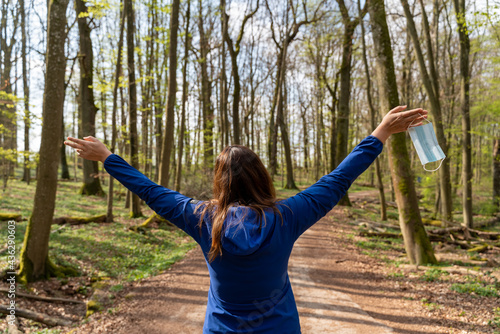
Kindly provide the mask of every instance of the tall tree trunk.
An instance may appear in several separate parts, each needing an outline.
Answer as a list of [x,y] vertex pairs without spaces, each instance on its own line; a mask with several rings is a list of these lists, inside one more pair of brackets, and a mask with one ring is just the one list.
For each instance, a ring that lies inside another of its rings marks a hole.
[[288,46],[285,42],[284,47],[283,59],[281,59],[282,65],[281,64],[282,69],[279,80],[282,85],[279,90],[277,110],[277,122],[280,128],[281,132],[281,136],[283,143],[285,154],[286,165],[287,173],[287,181],[284,189],[298,189],[294,182],[293,171],[293,164],[291,156],[291,150],[287,126],[285,122],[284,107],[285,101],[284,97],[285,93],[285,84],[286,86],[284,75],[286,68],[286,57],[287,53],[286,51]]
[[29,106],[30,97],[29,96],[28,70],[27,66],[26,51],[27,45],[26,22],[25,0],[20,0],[21,23],[22,43],[21,52],[22,62],[24,103],[24,158],[23,181],[30,183],[31,175],[31,170],[29,164],[29,160],[30,140],[29,135],[31,124],[31,116]]
[[[338,104],[338,110],[336,130],[337,140],[336,156],[335,161],[340,164],[347,155],[348,151],[349,131],[349,108],[351,89],[352,56],[353,48],[353,42],[354,32],[360,20],[364,15],[360,13],[360,17],[350,19],[348,10],[343,0],[337,0],[341,12],[344,29],[342,48],[342,58],[340,72],[340,88]],[[351,206],[347,191],[343,198],[339,201],[338,205],[344,205]],[[366,5],[362,12],[366,13]]]
[[179,14],[180,0],[174,0],[172,4],[172,9],[170,23],[170,34],[169,38],[170,42],[169,54],[168,89],[166,112],[167,116],[166,121],[166,131],[163,140],[160,169],[160,184],[167,188],[169,182],[171,158],[173,149],[175,120],[175,110],[177,83],[176,79],[177,61],[177,42],[179,19]]
[[69,0],[54,0],[50,2],[48,13],[47,48],[46,57],[46,73],[43,103],[43,122],[41,138],[39,170],[32,214],[28,222],[25,234],[24,243],[20,256],[20,270],[18,275],[19,281],[25,283],[52,276],[59,270],[49,259],[48,252],[50,231],[54,213],[57,185],[57,173],[61,141],[61,124],[64,105],[64,92],[66,61],[65,55],[66,25],[66,11]]
[[[79,99],[79,111],[82,131],[81,132],[83,136],[95,136],[95,120],[97,109],[94,102],[93,83],[93,54],[91,36],[90,38],[91,30],[87,18],[87,8],[83,0],[75,0],[75,7],[79,31],[79,52],[80,76]],[[104,194],[98,175],[98,165],[97,161],[92,161],[83,159],[83,184],[80,189],[79,193],[83,195],[96,195],[103,196]]]
[[[66,147],[65,145],[61,145],[61,179],[64,179],[69,180],[70,178],[69,169],[67,161],[66,152]],[[61,136],[63,140],[66,138],[65,133],[64,116],[64,112],[61,116],[62,120],[61,121]],[[64,93],[63,99],[65,98],[65,94]]]
[[[370,111],[370,121],[371,129],[374,130],[376,125],[375,119],[376,113],[373,103],[371,95],[371,81],[369,67],[366,54],[365,33],[364,22],[360,19],[361,30],[362,54],[365,72],[366,85],[367,85],[366,89],[367,99]],[[377,185],[379,190],[380,208],[380,213],[382,222],[387,220],[387,208],[385,196],[382,176],[380,163],[380,159],[378,157],[375,162],[375,168],[377,179]],[[358,10],[361,11],[360,4],[360,0],[358,0]]]
[[498,212],[500,208],[500,137],[494,138],[493,151],[493,203],[496,207]]
[[[411,166],[406,144],[406,133],[399,133],[391,136],[388,143],[390,168],[395,190],[398,207],[400,225],[404,240],[406,252],[410,262],[414,264],[437,263],[431,244],[428,238],[421,219]],[[384,0],[370,0],[369,9],[371,26],[377,65],[377,78],[379,89],[381,110],[386,111],[399,105],[399,99],[390,37],[386,19]]]
[[461,79],[460,84],[460,94],[462,118],[462,168],[463,192],[462,198],[464,225],[470,228],[473,228],[472,201],[472,177],[473,179],[472,168],[471,140],[470,101],[469,97],[470,85],[469,60],[470,48],[470,44],[468,28],[465,15],[465,0],[454,0],[455,9],[460,43],[460,75]]
[[[338,106],[338,111],[336,129],[337,143],[335,161],[338,163],[342,162],[347,155],[349,135],[349,108],[351,84],[352,52],[354,31],[356,26],[348,19],[344,21],[344,28],[342,60],[340,71],[340,88]],[[347,191],[343,198],[339,201],[338,205],[344,205],[351,206]]]
[[[118,45],[118,50],[117,57],[113,90],[112,122],[111,147],[110,146],[111,152],[115,152],[116,147],[117,127],[117,118],[116,120],[118,105],[118,88],[120,80],[120,76],[122,75],[122,54],[124,35],[124,30],[126,13],[124,9],[121,14],[120,29]],[[107,201],[107,206],[106,221],[109,223],[113,222],[114,218],[113,213],[114,183],[114,179],[110,174],[109,179],[109,185]]]
[[186,118],[186,105],[188,94],[187,69],[188,65],[189,51],[189,43],[190,39],[189,35],[190,13],[190,7],[191,3],[190,0],[187,0],[187,7],[185,19],[186,23],[185,28],[184,55],[183,74],[182,72],[183,80],[182,87],[181,120],[180,130],[178,142],[178,151],[177,168],[175,184],[175,190],[180,191],[181,176],[182,170],[182,156],[184,152],[184,138]]
[[[439,144],[446,156],[448,152],[448,144],[444,132],[441,106],[439,98],[439,92],[437,72],[434,67],[434,62],[431,44],[432,43],[428,42],[429,49],[427,51],[430,67],[430,76],[425,63],[424,57],[411,11],[407,0],[401,0],[407,21],[407,26],[413,43],[421,74],[421,78],[431,104],[431,110],[435,119],[434,126],[436,130],[436,134]],[[452,209],[451,185],[450,176],[450,160],[445,158],[439,171],[439,175],[441,192],[442,212],[445,219],[449,220],[453,220]]]
[[[135,73],[134,47],[135,15],[132,0],[125,0],[125,9],[127,20],[127,55],[129,102],[129,118],[130,148],[131,164],[134,168],[139,169],[138,147],[139,145],[137,129],[137,91]],[[129,216],[132,218],[141,217],[142,213],[140,209],[140,198],[135,194],[131,194],[131,203]]]
[[221,9],[223,9],[223,15],[222,13],[224,30],[223,31],[225,40],[228,46],[229,53],[231,58],[232,72],[234,81],[232,114],[233,120],[233,140],[234,144],[240,144],[241,142],[239,115],[239,108],[241,89],[240,79],[237,58],[240,51],[240,44],[244,34],[244,28],[249,19],[256,13],[259,7],[259,2],[257,2],[257,6],[254,11],[244,17],[236,42],[234,44],[228,33],[228,21],[229,17],[226,12],[226,5],[225,0],[221,0]]
[[208,57],[209,49],[208,40],[205,33],[204,22],[202,10],[203,8],[201,0],[200,0],[199,5],[200,9],[198,22],[200,38],[200,51],[201,57],[200,61],[201,73],[202,98],[203,124],[203,149],[204,153],[203,155],[205,171],[211,170],[213,163],[214,150],[213,139],[214,117],[213,108],[211,102],[211,86],[208,71]]

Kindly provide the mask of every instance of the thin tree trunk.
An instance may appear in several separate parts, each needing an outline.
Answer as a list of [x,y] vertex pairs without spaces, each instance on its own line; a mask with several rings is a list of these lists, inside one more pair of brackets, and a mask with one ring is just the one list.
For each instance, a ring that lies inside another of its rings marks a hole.
[[[444,132],[441,106],[439,98],[438,81],[437,71],[434,68],[434,62],[432,48],[427,51],[430,67],[430,76],[425,65],[424,57],[411,11],[407,0],[401,0],[407,21],[408,30],[412,39],[419,66],[421,75],[421,79],[426,90],[431,106],[431,110],[435,119],[434,126],[436,130],[436,134],[439,144],[446,156],[448,152],[448,144]],[[444,160],[439,171],[441,193],[442,211],[444,218],[448,220],[453,220],[452,209],[452,205],[449,158]]]
[[[411,166],[407,149],[405,133],[399,133],[391,136],[387,145],[389,150],[389,161],[398,205],[399,219],[408,258],[414,264],[437,263],[431,244],[428,238],[421,219]],[[379,89],[381,110],[388,110],[399,105],[399,99],[390,37],[386,19],[384,0],[372,0],[369,5],[370,20],[372,28],[372,33],[377,64],[377,77]]]
[[186,21],[185,30],[184,53],[184,58],[183,71],[182,96],[181,123],[179,136],[178,141],[178,151],[177,168],[175,184],[175,190],[180,191],[181,176],[182,170],[182,157],[184,150],[184,138],[186,118],[186,103],[188,94],[187,72],[189,53],[189,40],[190,42],[189,34],[190,12],[190,7],[191,3],[190,0],[187,0]]
[[466,11],[465,4],[465,0],[454,0],[455,9],[460,43],[460,75],[461,79],[460,86],[460,94],[462,117],[462,168],[463,192],[462,198],[464,225],[469,228],[473,228],[472,201],[472,180],[473,176],[472,169],[471,139],[470,102],[469,94],[470,88],[469,58],[470,52],[470,43],[467,23],[465,15]]
[[173,149],[174,138],[175,114],[175,109],[177,84],[176,80],[177,60],[177,42],[179,19],[179,14],[180,0],[174,0],[172,4],[172,9],[170,23],[170,34],[169,38],[170,42],[169,55],[169,67],[168,90],[166,110],[167,117],[166,120],[166,131],[163,139],[162,152],[162,157],[160,167],[160,175],[159,179],[162,186],[167,187],[169,182],[171,158]]
[[[376,125],[375,118],[376,112],[372,101],[371,92],[371,81],[369,67],[366,54],[365,33],[364,22],[360,19],[361,30],[362,54],[365,72],[366,86],[367,84],[366,90],[367,98],[370,111],[370,119],[371,129],[374,130]],[[380,210],[381,220],[386,222],[387,218],[387,208],[385,196],[382,176],[380,163],[380,159],[378,157],[375,162],[375,167],[377,179],[377,183],[379,191],[380,205]],[[361,13],[360,1],[358,0],[358,9]]]
[[61,123],[64,104],[64,94],[66,59],[65,55],[66,25],[66,11],[69,0],[60,0],[50,2],[48,13],[48,19],[46,63],[46,73],[43,103],[43,122],[41,139],[39,169],[32,213],[26,228],[24,243],[20,256],[20,270],[18,275],[19,281],[25,283],[48,277],[55,274],[56,267],[49,259],[48,255],[50,231],[55,207],[57,184],[57,173],[61,141]]
[[493,151],[493,203],[496,207],[498,212],[500,208],[500,137],[494,138]]
[[[94,102],[93,83],[93,54],[91,36],[91,31],[87,17],[87,8],[83,0],[75,0],[75,7],[79,30],[79,39],[80,48],[79,52],[80,76],[79,99],[79,109],[81,124],[81,134],[84,136],[95,136],[95,120],[97,109]],[[103,196],[104,194],[98,175],[98,165],[97,161],[92,161],[83,159],[83,184],[80,189],[79,193],[83,195],[96,195]]]
[[26,54],[27,42],[26,25],[26,21],[25,0],[20,0],[21,23],[22,43],[21,51],[22,63],[22,67],[24,102],[24,157],[23,180],[29,184],[31,179],[31,173],[29,157],[30,143],[30,138],[29,134],[31,125],[31,118],[29,104],[30,98],[29,93],[28,72]]
[[[122,54],[124,34],[124,29],[126,12],[124,10],[121,14],[120,31],[119,35],[118,48],[117,59],[115,73],[115,79],[113,89],[113,96],[112,119],[112,124],[111,147],[110,146],[111,152],[114,152],[116,148],[117,126],[117,120],[116,120],[118,104],[118,88],[121,74],[122,70]],[[110,223],[114,220],[113,213],[114,183],[114,179],[110,174],[109,179],[109,185],[107,201],[107,207],[106,222]]]
[[208,71],[208,57],[209,51],[208,39],[205,33],[204,22],[202,10],[203,8],[201,0],[199,2],[200,11],[198,23],[200,38],[200,51],[201,57],[200,61],[201,73],[202,98],[203,122],[203,158],[205,171],[211,170],[213,163],[214,150],[213,139],[214,117],[213,108],[211,102],[211,88]]
[[[125,0],[125,9],[127,20],[127,56],[129,100],[129,118],[130,150],[131,164],[134,168],[139,169],[138,148],[139,144],[138,140],[137,125],[137,91],[135,74],[134,47],[135,15],[132,0]],[[131,195],[131,203],[129,216],[132,218],[142,217],[142,213],[140,207],[140,199],[135,193]]]

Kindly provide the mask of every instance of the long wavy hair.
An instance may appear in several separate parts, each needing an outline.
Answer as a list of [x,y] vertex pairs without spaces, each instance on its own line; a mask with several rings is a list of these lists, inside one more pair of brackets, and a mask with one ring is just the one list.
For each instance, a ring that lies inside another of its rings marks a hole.
[[224,232],[224,222],[231,206],[243,205],[255,211],[259,219],[259,228],[266,224],[264,210],[271,209],[280,216],[282,224],[283,218],[277,206],[276,192],[270,175],[258,155],[246,146],[240,145],[231,145],[225,147],[216,160],[214,169],[213,190],[214,198],[197,207],[196,211],[201,210],[199,226],[201,232],[203,222],[206,215],[210,216],[212,222],[211,241],[211,248],[208,255],[211,263],[218,255],[222,255],[221,237]]

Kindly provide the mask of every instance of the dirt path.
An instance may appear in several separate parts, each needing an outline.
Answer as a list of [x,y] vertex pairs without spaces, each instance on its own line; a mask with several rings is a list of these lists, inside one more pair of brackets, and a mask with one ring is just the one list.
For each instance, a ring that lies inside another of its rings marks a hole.
[[[95,320],[81,326],[73,333],[146,333],[150,334],[161,333],[200,333],[203,326],[209,282],[208,272],[200,249],[196,248],[188,253],[184,260],[174,265],[164,274],[144,280],[133,285],[124,297],[117,300],[118,305],[114,314],[97,314]],[[290,262],[289,271],[300,316],[303,333],[326,333],[392,333],[390,328],[370,316],[346,294],[327,283],[337,271],[341,271],[346,254],[334,247],[328,226],[328,220],[325,218],[304,234],[295,245]]]

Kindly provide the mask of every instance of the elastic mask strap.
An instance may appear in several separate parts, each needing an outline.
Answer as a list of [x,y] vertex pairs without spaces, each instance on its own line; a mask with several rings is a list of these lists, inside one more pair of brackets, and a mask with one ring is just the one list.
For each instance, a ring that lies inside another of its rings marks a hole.
[[443,161],[444,161],[445,158],[441,159],[441,161],[439,165],[436,169],[432,170],[429,170],[425,168],[425,165],[423,165],[424,170],[429,172],[433,172],[438,170],[438,168],[439,170],[441,166]]
[[[411,126],[412,124],[416,119],[414,119],[409,125],[407,129],[408,130]],[[429,121],[425,118],[423,119],[429,123],[432,123]],[[420,113],[418,114],[421,116],[422,116]]]

